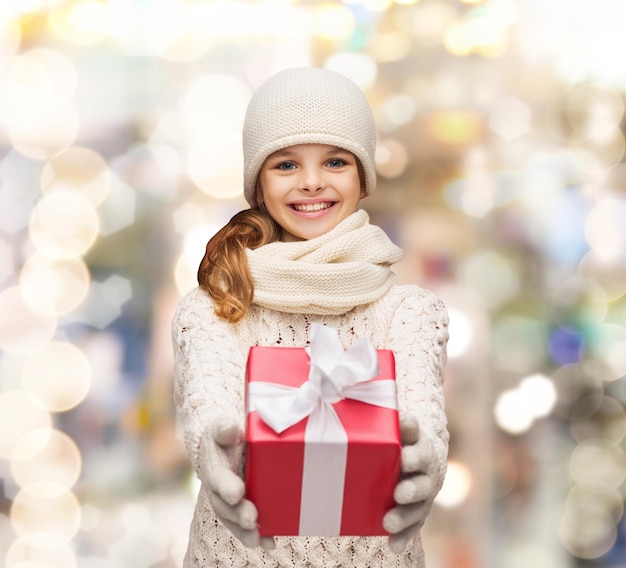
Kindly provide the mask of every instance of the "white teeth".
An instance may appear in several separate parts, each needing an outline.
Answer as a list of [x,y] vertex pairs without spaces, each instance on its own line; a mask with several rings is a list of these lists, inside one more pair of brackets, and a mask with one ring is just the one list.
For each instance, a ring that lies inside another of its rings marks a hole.
[[322,210],[330,207],[334,204],[331,202],[319,202],[321,203],[307,204],[293,204],[292,207],[296,210],[300,212],[313,212]]

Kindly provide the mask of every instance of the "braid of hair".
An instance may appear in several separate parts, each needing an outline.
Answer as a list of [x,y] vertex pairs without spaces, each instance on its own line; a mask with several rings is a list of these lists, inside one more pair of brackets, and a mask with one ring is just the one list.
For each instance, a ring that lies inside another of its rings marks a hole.
[[254,283],[247,259],[246,248],[254,249],[280,238],[280,228],[263,208],[252,208],[240,212],[233,216],[230,221],[211,238],[207,244],[205,253],[198,270],[198,280],[200,287],[208,293],[214,300],[216,316],[233,323],[240,321],[246,314],[252,302],[254,294]]

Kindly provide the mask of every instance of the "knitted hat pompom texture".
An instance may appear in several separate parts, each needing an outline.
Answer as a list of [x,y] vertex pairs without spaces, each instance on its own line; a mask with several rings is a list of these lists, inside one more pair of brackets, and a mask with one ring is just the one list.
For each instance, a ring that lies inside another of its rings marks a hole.
[[276,151],[293,145],[312,143],[332,145],[349,151],[357,157],[363,169],[365,190],[368,195],[375,189],[376,181],[375,159],[376,133],[372,112],[364,94],[354,82],[341,74],[326,69],[311,67],[302,67],[283,70],[266,80],[254,93],[248,105],[243,128],[244,182],[244,196],[252,207],[256,206],[255,187],[258,175],[266,158]]

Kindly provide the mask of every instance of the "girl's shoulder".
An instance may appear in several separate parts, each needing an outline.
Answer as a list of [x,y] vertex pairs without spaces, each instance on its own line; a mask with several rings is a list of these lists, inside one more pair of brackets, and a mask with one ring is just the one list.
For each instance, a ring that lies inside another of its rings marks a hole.
[[196,287],[186,292],[179,300],[177,308],[180,309],[186,309],[196,307],[213,307],[212,297],[198,286]]
[[[194,349],[199,349],[198,345],[211,345],[213,349],[218,348],[223,349],[238,350],[243,345],[248,345],[241,341],[242,330],[240,324],[233,324],[219,317],[215,312],[213,299],[201,288],[197,287],[183,295],[178,302],[171,324],[171,331],[174,341],[178,343],[194,342]],[[248,340],[246,335],[243,340]]]
[[199,287],[196,287],[183,295],[178,302],[175,311],[173,319],[173,324],[182,326],[193,323],[198,324],[202,327],[217,324],[219,319],[215,314],[213,300],[206,292]]
[[386,324],[395,341],[401,342],[405,340],[415,341],[416,337],[427,337],[435,344],[443,345],[447,342],[449,319],[447,309],[441,300],[434,292],[416,285],[395,285],[389,291],[384,299],[385,303]]
[[448,323],[448,315],[445,307],[436,294],[429,290],[414,284],[406,285],[395,284],[378,300],[355,310],[354,316],[350,322],[357,330],[363,328],[363,333],[377,337],[381,345],[385,345],[389,342],[391,337],[402,335],[413,337],[417,334],[424,333],[435,334],[441,329],[447,329]]
[[421,287],[415,284],[405,284],[401,285],[393,285],[381,300],[385,306],[386,310],[394,313],[406,311],[416,315],[421,314],[425,315],[440,314],[438,313],[446,314],[446,309],[440,298],[432,291]]
[[198,286],[185,293],[179,300],[176,306],[176,314],[188,313],[192,313],[196,311],[200,311],[209,310],[213,313],[213,302],[210,296]]

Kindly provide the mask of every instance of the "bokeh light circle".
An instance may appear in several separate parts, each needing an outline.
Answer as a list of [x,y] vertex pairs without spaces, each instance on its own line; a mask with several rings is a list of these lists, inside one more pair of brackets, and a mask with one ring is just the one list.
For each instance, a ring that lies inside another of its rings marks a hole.
[[74,66],[71,59],[66,55],[60,51],[47,48],[35,48],[24,53],[19,57],[26,58],[32,61],[38,63],[45,72],[48,78],[49,86],[46,93],[45,102],[45,109],[49,112],[61,108],[69,102],[75,94],[78,82],[78,77]]
[[451,459],[448,464],[448,468],[445,480],[442,488],[436,498],[436,503],[445,508],[452,508],[461,505],[467,498],[472,488],[472,474],[469,468],[463,463]]
[[599,176],[603,174],[613,167],[620,163],[626,151],[626,142],[621,132],[615,131],[612,135],[601,142],[593,144],[586,140],[580,141],[574,139],[569,142],[568,147],[568,154],[574,165],[584,172]]
[[520,275],[514,263],[504,255],[488,250],[469,255],[459,262],[457,273],[460,284],[476,292],[483,303],[491,309],[495,309],[519,295],[522,287]]
[[49,23],[56,34],[66,41],[80,45],[89,45],[99,42],[105,37],[108,30],[109,20],[107,3],[102,0],[68,0],[53,8],[49,13]]
[[598,323],[604,320],[608,309],[608,303],[605,291],[599,284],[592,280],[580,277],[575,277],[560,282],[555,288],[552,294],[552,319],[561,326],[576,328],[583,322],[587,324]]
[[243,161],[240,134],[232,131],[214,131],[208,136],[195,142],[189,151],[187,166],[189,175],[197,187],[209,196],[220,199],[231,199],[241,195],[243,190],[243,174],[240,166]]
[[9,129],[9,137],[12,144],[17,151],[27,157],[36,160],[45,160],[53,157],[70,147],[77,138],[80,122],[77,112],[67,105],[61,108],[52,110],[35,120],[17,125]]
[[316,35],[323,38],[333,40],[348,38],[354,31],[356,23],[353,13],[349,8],[339,3],[322,2],[316,5],[312,14],[312,32]]
[[533,374],[522,379],[518,387],[527,397],[535,402],[534,414],[536,418],[544,417],[549,415],[553,409],[556,401],[557,394],[555,386],[551,379],[541,374]]
[[585,236],[594,253],[603,258],[610,258],[623,255],[626,251],[626,224],[624,220],[626,216],[626,199],[612,198],[604,198],[594,207],[586,218],[585,227]]
[[41,181],[42,192],[61,189],[79,190],[80,194],[88,198],[96,207],[102,203],[111,189],[112,177],[106,161],[96,152],[88,148],[74,146],[48,161],[42,172]]
[[206,136],[208,130],[234,130],[240,137],[240,130],[243,124],[246,107],[251,95],[250,89],[242,80],[235,76],[223,74],[201,74],[196,77],[185,90],[180,102],[180,107],[185,118],[186,127],[194,138]]
[[0,61],[0,82],[2,86],[0,93],[0,122],[4,123],[9,130],[14,130],[18,132],[22,129],[34,128],[45,117],[55,113],[70,101],[76,89],[77,81],[76,72],[69,58],[58,51],[45,48],[35,48],[14,57],[6,57]]
[[478,141],[484,134],[484,121],[475,113],[464,110],[446,110],[432,113],[426,120],[426,130],[431,137],[436,141],[444,144],[453,145],[464,145]]
[[417,111],[417,103],[414,97],[404,94],[395,94],[387,99],[380,107],[380,111],[384,119],[395,127],[410,123]]
[[51,412],[61,412],[69,410],[79,404],[86,396],[90,389],[92,378],[92,370],[86,355],[76,346],[70,343],[58,341],[53,341],[48,343],[39,350],[26,358],[23,369],[22,380],[24,389],[38,398]]
[[594,327],[592,331],[588,333],[583,343],[586,355],[590,359],[595,362],[604,366],[605,372],[602,377],[604,381],[616,381],[626,377],[626,326],[615,323],[603,323]]
[[451,359],[461,359],[469,352],[475,340],[476,332],[476,324],[472,319],[471,315],[457,308],[450,306],[448,309],[450,337],[447,347],[447,356]]
[[42,548],[52,548],[67,543],[73,539],[80,528],[81,512],[80,503],[74,494],[65,490],[62,486],[47,482],[36,482],[21,489],[14,498],[10,512],[10,518],[13,526],[18,534],[27,542]]
[[16,443],[11,462],[11,472],[16,483],[22,488],[35,483],[44,482],[54,483],[58,487],[60,492],[65,492],[70,490],[78,480],[82,466],[81,454],[74,441],[66,434],[58,430],[34,430],[21,437]]
[[361,89],[365,91],[374,84],[377,76],[378,68],[376,62],[368,55],[358,53],[340,52],[330,56],[325,62],[324,67],[330,70],[340,73],[353,80]]
[[52,422],[50,414],[39,401],[29,394],[15,390],[0,392],[0,458],[11,459],[21,438],[30,432],[44,430],[50,430]]
[[408,55],[412,46],[412,41],[411,36],[407,33],[403,33],[399,31],[389,31],[377,35],[368,45],[368,50],[376,61],[380,63],[385,63],[400,60]]
[[560,366],[551,376],[553,382],[556,388],[557,396],[555,404],[554,413],[564,420],[569,420],[571,415],[572,408],[578,401],[587,396],[602,396],[604,391],[603,384],[600,378],[584,365],[577,363],[573,363]]
[[28,541],[28,538],[20,537],[12,543],[7,552],[5,560],[5,568],[77,568],[77,562],[76,554],[72,549],[70,544],[64,544],[50,548],[41,548]]
[[153,6],[147,13],[142,24],[142,33],[145,42],[155,54],[165,60],[179,63],[194,61],[201,57],[209,50],[213,43],[213,35],[207,32],[206,24],[207,22],[202,12],[202,3],[172,2],[165,2]]
[[570,430],[575,440],[581,443],[587,440],[602,439],[610,444],[617,445],[621,444],[626,435],[626,412],[623,405],[617,399],[604,395],[596,395],[583,398],[573,406],[570,416]]
[[11,276],[15,273],[14,258],[13,252],[11,247],[5,241],[0,238],[0,283],[4,282]]
[[11,353],[28,353],[36,350],[50,340],[56,330],[56,318],[37,313],[27,304],[22,295],[19,287],[13,286],[0,291],[0,343],[0,348]]
[[43,196],[32,212],[29,224],[30,236],[36,248],[42,253],[53,258],[66,259],[81,256],[89,249],[97,237],[99,228],[99,219],[92,203],[85,197],[74,191],[60,190]]
[[13,57],[6,57],[0,61],[0,79],[2,86],[0,93],[0,120],[8,128],[17,126],[26,121],[31,121],[33,116],[40,116],[46,104],[46,96],[50,91],[50,77],[39,63],[24,55]]
[[130,207],[125,207],[121,201],[135,201],[135,193],[142,193],[163,201],[173,199],[177,194],[181,177],[182,159],[178,150],[170,145],[162,144],[143,144],[139,143],[132,145],[124,156],[116,159],[112,164],[112,168],[126,185],[124,198],[120,193],[120,184],[117,185],[111,195],[111,199],[104,209],[113,213],[114,209],[116,219],[120,219],[122,210],[128,216]]
[[[200,223],[188,223],[184,231],[184,236],[183,253],[178,260],[175,267],[175,279],[179,292],[184,293],[197,286],[198,282],[197,275],[199,266],[203,258],[208,241],[221,229],[221,225],[211,222],[202,222]],[[187,207],[187,214],[191,213],[193,216],[193,207]],[[183,209],[181,217],[186,217],[185,212]],[[185,227],[182,220],[181,222],[181,228]]]
[[420,45],[431,46],[441,45],[446,35],[446,31],[460,18],[455,5],[441,2],[419,2],[415,9],[412,10],[412,16],[399,19],[398,25],[406,26],[408,31],[414,35],[416,40]]
[[2,18],[0,21],[0,52],[5,56],[9,56],[13,55],[18,51],[22,38],[22,32],[20,27],[15,20],[7,18]]
[[583,257],[578,266],[578,273],[581,277],[592,279],[603,288],[609,301],[613,301],[622,297],[626,292],[626,254],[604,256],[600,253],[594,251],[590,251]]
[[624,104],[621,94],[616,90],[593,84],[586,84],[574,88],[567,95],[565,101],[565,115],[569,124],[579,133],[587,139],[601,141],[607,137],[611,137],[613,133],[619,126],[624,114]]
[[44,315],[55,316],[68,313],[80,305],[88,293],[90,282],[90,275],[86,264],[82,258],[75,258],[58,260],[36,253],[29,258],[21,269],[19,280],[19,287],[25,302],[36,312]]
[[617,532],[610,515],[605,509],[592,503],[584,502],[567,508],[561,518],[558,528],[558,532],[562,545],[572,554],[580,558],[591,559],[600,557],[610,550],[616,541]]
[[390,8],[392,4],[392,0],[359,0],[358,4],[360,4],[367,10],[373,12],[384,12]]
[[174,272],[174,278],[178,292],[181,296],[195,288],[198,284],[197,275],[198,266],[191,266],[187,257],[183,254],[178,259],[175,265]]
[[[540,366],[546,356],[546,342],[547,334],[544,322],[533,318],[514,315],[501,317],[493,326],[491,338],[494,363],[501,369],[521,373],[528,373]],[[495,272],[491,269],[483,273],[490,276]]]
[[598,508],[606,512],[608,521],[612,526],[616,526],[620,522],[625,510],[625,504],[620,494],[619,490],[600,485],[588,484],[581,485],[577,484],[569,492],[565,504],[568,509],[573,509]]
[[500,428],[508,433],[516,435],[527,431],[533,424],[535,417],[535,411],[533,401],[528,398],[527,394],[518,389],[507,389],[498,396],[494,409],[494,416],[497,423]]
[[375,158],[376,158],[376,169],[377,173],[386,178],[395,178],[401,176],[405,171],[408,165],[409,159],[408,152],[405,146],[399,141],[392,139],[388,139],[380,142],[377,146]]
[[570,473],[573,480],[581,484],[598,484],[610,488],[619,488],[626,478],[626,456],[623,449],[618,445],[614,445],[600,439],[595,439],[581,443],[575,448],[570,457]]

